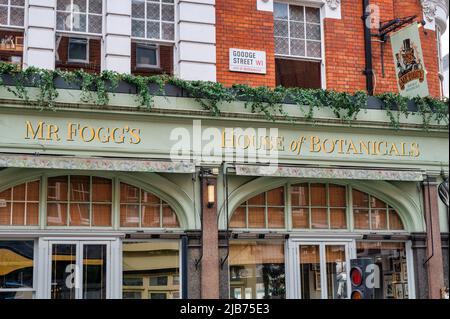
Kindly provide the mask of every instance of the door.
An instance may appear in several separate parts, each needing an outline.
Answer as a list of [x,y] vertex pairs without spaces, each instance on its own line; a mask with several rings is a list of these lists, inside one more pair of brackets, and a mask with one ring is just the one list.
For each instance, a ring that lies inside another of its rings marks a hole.
[[52,299],[107,299],[110,295],[110,243],[106,241],[49,241],[48,266],[49,271],[48,278],[48,296]]
[[349,299],[350,287],[349,268],[351,256],[351,247],[355,247],[352,242],[312,241],[290,241],[288,251],[289,262],[288,267],[289,298],[308,299]]

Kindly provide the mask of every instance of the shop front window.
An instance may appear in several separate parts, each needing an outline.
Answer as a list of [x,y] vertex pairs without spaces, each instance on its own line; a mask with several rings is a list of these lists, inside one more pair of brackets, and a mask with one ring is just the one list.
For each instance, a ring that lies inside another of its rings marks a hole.
[[34,241],[0,241],[0,299],[31,299],[34,293],[33,286],[34,251]]
[[229,264],[230,266],[230,297],[233,299],[283,299],[286,297],[285,276],[285,269],[284,242],[244,241],[231,241],[230,246]]
[[378,266],[380,276],[375,290],[374,299],[409,299],[408,270],[408,265],[406,257],[406,248],[404,242],[383,242],[361,241],[357,243],[357,258],[370,258],[373,264]]
[[161,241],[155,242],[136,241],[134,242],[123,242],[123,288],[122,295],[123,299],[176,299],[180,298],[181,289],[179,280],[180,270],[179,258],[180,254],[178,241]]

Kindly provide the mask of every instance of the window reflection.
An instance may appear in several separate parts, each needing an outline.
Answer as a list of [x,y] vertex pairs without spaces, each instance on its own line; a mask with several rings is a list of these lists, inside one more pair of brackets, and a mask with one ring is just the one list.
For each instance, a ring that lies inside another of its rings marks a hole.
[[[33,295],[33,291],[9,291],[12,289],[16,289],[33,288],[33,269],[34,247],[34,241],[0,241],[0,295],[0,299],[30,299]],[[4,291],[1,291],[1,289],[8,289],[8,292]]]
[[152,242],[139,241],[135,242],[123,242],[123,291],[122,295],[123,299],[173,299],[180,298],[180,282],[179,278],[180,274],[179,257],[179,241],[156,241]]
[[357,242],[357,258],[368,257],[380,268],[379,288],[375,288],[375,299],[409,299],[408,273],[406,255],[405,243],[401,242]]
[[234,241],[230,243],[230,253],[229,257],[230,267],[230,294],[232,299],[285,299],[285,276],[284,253],[284,246],[283,242],[270,242],[270,243],[258,241]]

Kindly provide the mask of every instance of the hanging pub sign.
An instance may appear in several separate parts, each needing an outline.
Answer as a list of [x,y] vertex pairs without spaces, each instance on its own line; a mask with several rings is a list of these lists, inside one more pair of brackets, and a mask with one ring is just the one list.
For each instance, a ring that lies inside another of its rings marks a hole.
[[397,82],[400,95],[411,98],[419,96],[424,97],[429,95],[429,91],[427,82],[422,49],[419,32],[419,26],[417,22],[410,25],[391,35],[391,43],[393,52],[396,71]]
[[236,72],[253,73],[262,74],[266,74],[266,52],[262,51],[246,50],[242,49],[230,48],[229,53],[229,67],[230,71]]

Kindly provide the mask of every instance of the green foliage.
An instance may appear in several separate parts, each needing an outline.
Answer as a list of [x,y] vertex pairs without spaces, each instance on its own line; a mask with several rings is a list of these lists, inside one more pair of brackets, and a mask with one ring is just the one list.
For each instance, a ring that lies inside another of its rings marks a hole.
[[[314,122],[316,111],[329,106],[335,117],[351,125],[357,118],[361,110],[366,109],[368,97],[366,93],[359,91],[353,94],[328,90],[320,90],[277,87],[273,89],[266,87],[251,87],[246,85],[238,84],[228,88],[219,83],[202,81],[187,81],[165,75],[151,76],[144,76],[125,74],[109,71],[104,71],[99,74],[94,74],[79,70],[71,72],[58,70],[52,71],[30,67],[24,70],[12,64],[0,63],[0,85],[26,103],[30,103],[27,87],[34,87],[38,88],[36,103],[42,108],[46,107],[53,108],[59,92],[55,87],[55,79],[59,78],[81,90],[80,102],[104,106],[109,104],[111,94],[115,93],[121,80],[136,89],[136,101],[139,107],[152,108],[155,95],[164,95],[166,85],[172,85],[181,89],[201,105],[203,109],[208,111],[214,116],[220,116],[222,105],[236,101],[244,101],[246,107],[254,114],[260,114],[270,121],[274,121],[279,118],[293,120],[287,114],[283,107],[286,102],[295,103],[302,113],[305,120]],[[423,127],[427,130],[432,122],[448,126],[449,122],[448,101],[431,98],[418,98],[413,99],[423,120]],[[385,93],[377,96],[381,102],[393,128],[399,129],[401,115],[408,117],[411,112],[408,109],[408,99],[393,93]],[[10,76],[14,85],[6,85],[3,80],[5,76]]]

